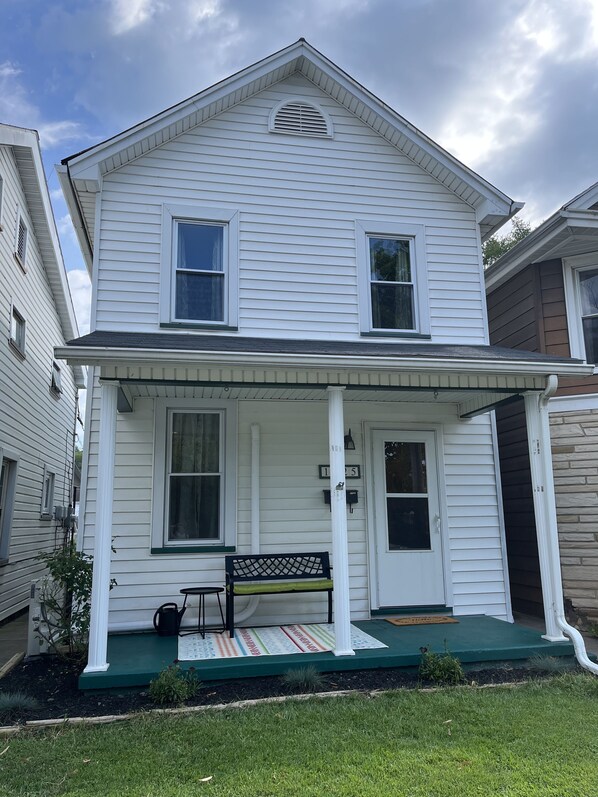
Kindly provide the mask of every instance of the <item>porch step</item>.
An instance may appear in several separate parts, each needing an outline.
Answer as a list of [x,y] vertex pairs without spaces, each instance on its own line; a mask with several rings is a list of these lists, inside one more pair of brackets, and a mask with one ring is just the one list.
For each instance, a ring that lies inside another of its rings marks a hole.
[[438,605],[432,606],[393,607],[382,607],[375,610],[371,610],[371,617],[402,616],[433,615],[437,614],[440,615],[452,616],[453,612],[452,607]]

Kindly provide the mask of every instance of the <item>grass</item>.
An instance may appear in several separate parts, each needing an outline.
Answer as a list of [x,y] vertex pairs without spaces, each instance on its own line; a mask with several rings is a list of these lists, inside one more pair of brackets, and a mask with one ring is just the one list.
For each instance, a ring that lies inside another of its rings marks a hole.
[[144,717],[135,721],[104,726],[71,728],[20,735],[0,744],[0,785],[2,797],[64,796],[193,797],[204,792],[216,797],[315,797],[326,793],[327,797],[471,797],[475,795],[512,797],[594,797],[598,794],[598,736],[598,678],[570,674],[514,688],[474,689],[460,687],[429,692],[399,691],[375,697],[326,698],[183,716]]

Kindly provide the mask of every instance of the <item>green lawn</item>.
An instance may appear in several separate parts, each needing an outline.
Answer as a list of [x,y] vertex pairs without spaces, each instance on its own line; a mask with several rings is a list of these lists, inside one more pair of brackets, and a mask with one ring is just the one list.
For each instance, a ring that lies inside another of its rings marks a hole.
[[403,691],[370,698],[360,696],[265,705],[243,710],[214,711],[182,717],[149,717],[111,725],[24,734],[0,742],[0,778],[0,795],[85,795],[157,797],[184,797],[204,794],[236,797],[300,796],[367,797],[500,795],[504,797],[596,797],[598,793],[598,678],[569,674],[548,682],[480,690],[461,688],[430,692]]

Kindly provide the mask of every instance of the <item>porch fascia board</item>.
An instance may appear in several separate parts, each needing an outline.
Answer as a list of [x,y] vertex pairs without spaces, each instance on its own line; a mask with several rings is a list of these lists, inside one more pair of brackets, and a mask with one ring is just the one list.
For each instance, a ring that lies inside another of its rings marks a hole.
[[187,351],[172,349],[151,349],[65,346],[55,348],[55,356],[72,364],[106,366],[127,365],[131,367],[152,365],[197,367],[215,365],[230,367],[337,369],[354,372],[358,370],[397,372],[489,374],[518,377],[525,376],[584,376],[593,374],[594,366],[583,363],[565,363],[550,361],[492,360],[456,358],[404,357],[370,357],[346,355],[295,354],[266,352],[234,352],[196,351],[191,354]]

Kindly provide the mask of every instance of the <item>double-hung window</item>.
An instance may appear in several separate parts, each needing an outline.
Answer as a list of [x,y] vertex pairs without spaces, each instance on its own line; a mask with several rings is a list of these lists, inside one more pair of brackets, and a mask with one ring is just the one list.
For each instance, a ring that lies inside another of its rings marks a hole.
[[588,363],[598,364],[598,253],[589,254],[564,259],[565,292],[571,356],[587,360]]
[[8,457],[0,448],[0,565],[8,564],[9,558],[10,542],[13,510],[16,488],[17,471],[18,465],[18,459]]
[[177,326],[236,327],[237,319],[238,223],[237,212],[191,207],[165,206],[163,216],[161,324],[165,326]]
[[426,336],[429,332],[427,297],[427,274],[424,244],[424,228],[419,225],[403,225],[383,222],[377,223],[358,221],[356,225],[360,302],[360,322],[362,334],[401,336]]
[[228,546],[234,543],[235,509],[235,403],[230,401],[227,407],[203,402],[196,406],[183,405],[177,400],[158,400],[156,410],[156,445],[152,550],[157,553],[191,550],[196,552]]

